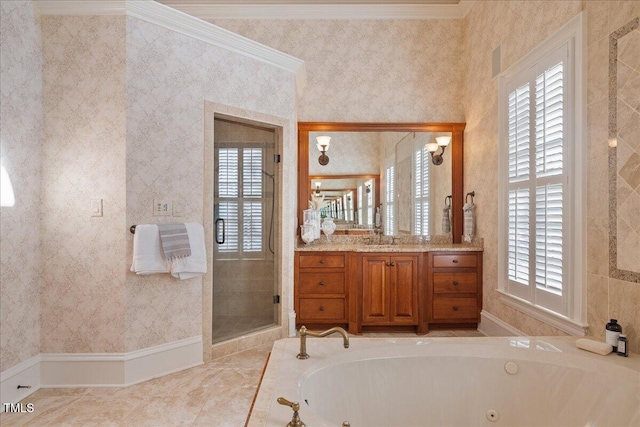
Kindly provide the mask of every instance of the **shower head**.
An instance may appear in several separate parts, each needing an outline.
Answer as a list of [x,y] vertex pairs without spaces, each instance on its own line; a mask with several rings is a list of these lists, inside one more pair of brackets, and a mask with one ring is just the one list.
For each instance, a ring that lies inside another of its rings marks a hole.
[[269,178],[274,179],[275,174],[270,174],[263,169],[262,168],[262,173],[269,177]]

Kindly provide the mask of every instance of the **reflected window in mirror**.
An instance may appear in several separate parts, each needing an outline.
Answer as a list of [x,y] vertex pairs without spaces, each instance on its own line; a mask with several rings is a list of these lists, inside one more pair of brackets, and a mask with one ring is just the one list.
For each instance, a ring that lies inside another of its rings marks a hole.
[[[461,234],[462,184],[462,139],[463,123],[417,124],[342,123],[299,123],[299,154],[301,159],[299,181],[302,187],[299,191],[300,209],[304,206],[303,202],[316,192],[316,181],[322,181],[319,190],[327,202],[334,199],[336,207],[326,211],[336,219],[337,230],[353,228],[377,228],[387,235],[446,235],[459,243]],[[316,142],[318,135],[331,137],[331,161],[323,166],[317,161],[318,153]],[[443,209],[448,196],[452,196],[450,227],[443,232]],[[426,144],[439,146],[434,155],[441,155],[442,162],[435,162]],[[436,137],[445,137],[449,143],[444,151]]]

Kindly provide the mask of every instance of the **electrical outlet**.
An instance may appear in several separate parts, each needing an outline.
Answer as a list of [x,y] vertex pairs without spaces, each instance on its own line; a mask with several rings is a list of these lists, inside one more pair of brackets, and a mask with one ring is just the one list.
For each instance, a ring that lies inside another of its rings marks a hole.
[[159,199],[154,199],[153,206],[153,212],[154,216],[168,216],[172,215],[172,202],[167,200]]

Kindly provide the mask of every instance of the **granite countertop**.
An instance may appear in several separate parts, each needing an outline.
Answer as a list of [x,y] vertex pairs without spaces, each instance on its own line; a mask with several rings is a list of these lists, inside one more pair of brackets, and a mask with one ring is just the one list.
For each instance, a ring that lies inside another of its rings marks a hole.
[[452,243],[434,243],[412,244],[384,244],[380,245],[376,244],[356,243],[340,243],[312,242],[310,245],[298,244],[294,251],[303,252],[325,252],[329,251],[358,252],[420,252],[451,251],[483,251],[483,246],[465,243],[456,244]]

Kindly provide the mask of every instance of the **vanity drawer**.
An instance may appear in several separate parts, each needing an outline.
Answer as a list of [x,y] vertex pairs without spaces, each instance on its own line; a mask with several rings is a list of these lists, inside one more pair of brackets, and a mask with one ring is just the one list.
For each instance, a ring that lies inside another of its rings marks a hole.
[[433,268],[444,267],[476,267],[477,263],[477,258],[475,254],[447,254],[433,254]]
[[346,308],[345,299],[343,298],[300,298],[299,302],[300,306],[300,321],[318,320],[337,319],[339,320],[345,319]]
[[299,268],[343,268],[345,265],[345,255],[342,254],[338,255],[326,255],[315,253],[317,254],[301,254],[299,257]]
[[299,284],[298,290],[300,294],[316,294],[320,293],[331,294],[345,294],[345,284],[344,273],[340,272],[320,272],[316,273],[306,272],[299,274]]
[[447,320],[470,319],[477,319],[478,313],[477,299],[473,297],[469,298],[448,298],[435,298],[433,302],[433,316],[434,320]]
[[453,273],[449,273],[433,272],[433,291],[435,294],[452,293],[471,293],[475,294],[477,291],[477,276],[476,272],[464,273],[457,272]]

